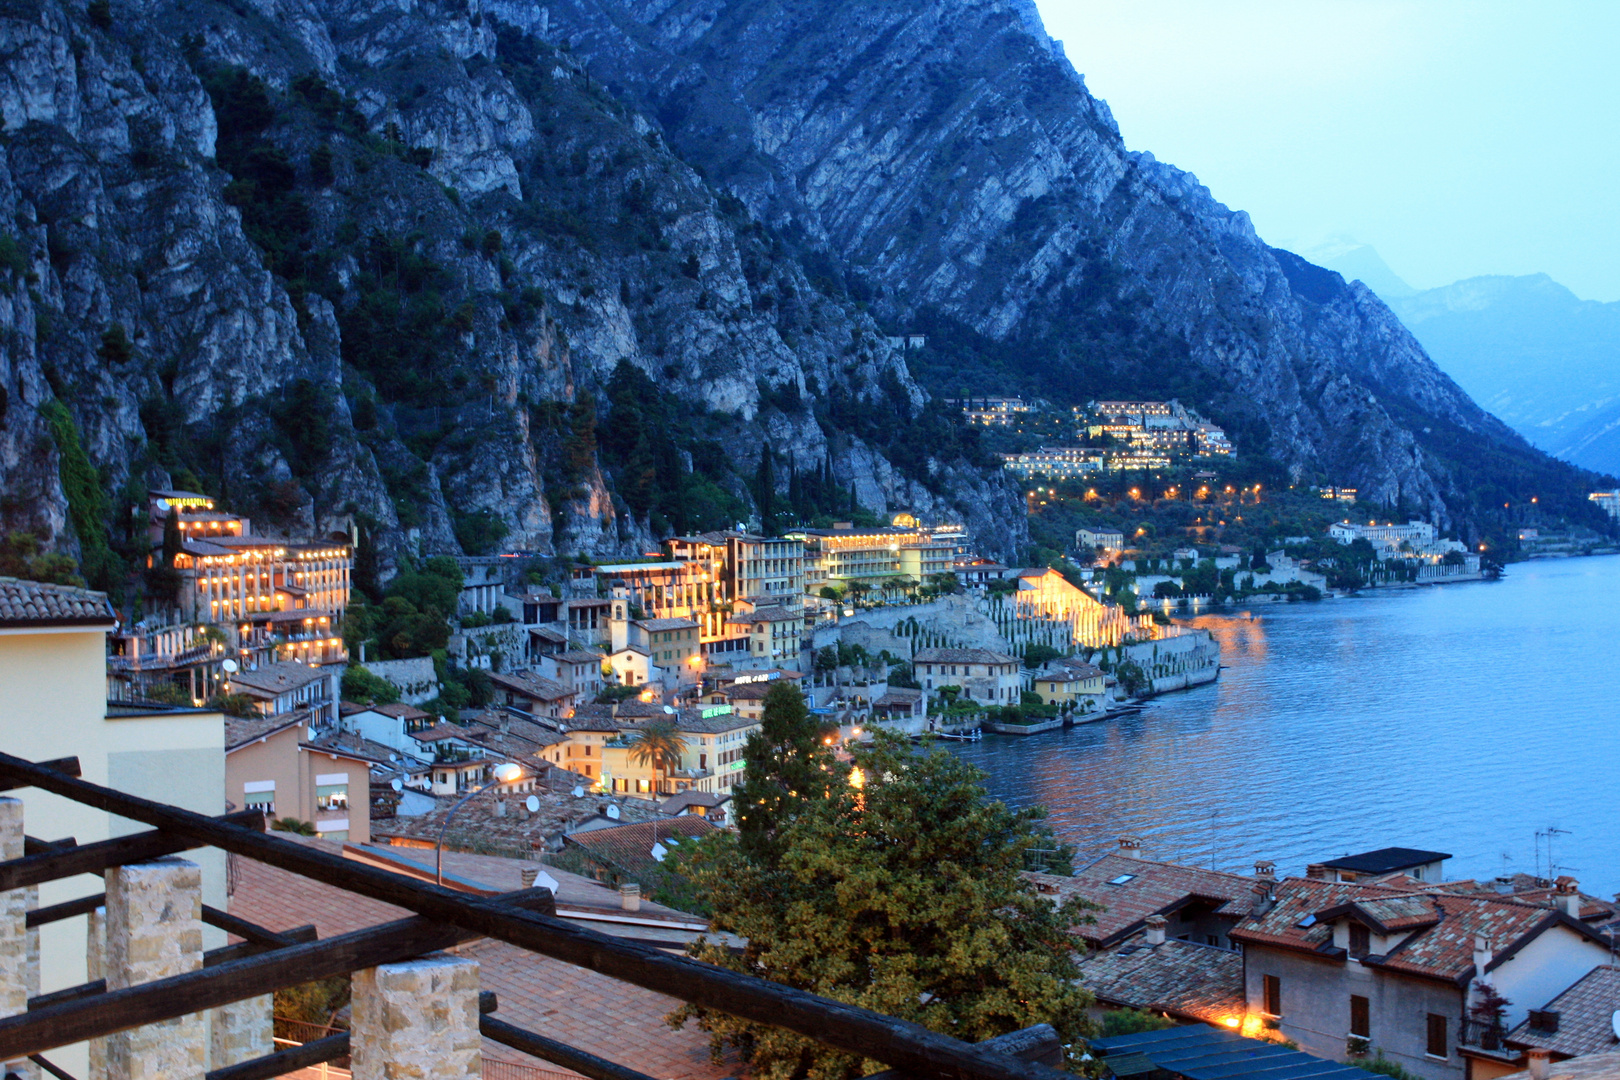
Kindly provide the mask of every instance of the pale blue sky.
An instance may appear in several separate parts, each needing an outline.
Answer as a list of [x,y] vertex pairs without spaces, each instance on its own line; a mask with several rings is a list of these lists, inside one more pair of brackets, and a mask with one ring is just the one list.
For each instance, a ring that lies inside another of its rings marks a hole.
[[1195,173],[1227,205],[1248,211],[1262,237],[1275,246],[1307,249],[1337,235],[1368,243],[1411,285],[1425,289],[1474,275],[1546,272],[1585,299],[1620,300],[1620,0],[1579,3],[1539,0],[1037,0],[1049,33],[1059,40],[1094,94],[1108,101],[1128,146]]

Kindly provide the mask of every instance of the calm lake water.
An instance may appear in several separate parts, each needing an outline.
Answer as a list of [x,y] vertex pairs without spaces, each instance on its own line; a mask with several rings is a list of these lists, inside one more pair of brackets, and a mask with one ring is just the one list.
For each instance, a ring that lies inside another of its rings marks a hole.
[[1121,834],[1142,835],[1145,855],[1247,873],[1258,857],[1276,861],[1279,873],[1301,875],[1309,862],[1389,845],[1452,852],[1447,877],[1489,877],[1508,871],[1547,872],[1549,827],[1557,872],[1576,875],[1587,892],[1609,897],[1620,881],[1620,556],[1513,564],[1502,582],[1461,584],[1254,610],[1253,622],[1240,613],[1196,619],[1220,640],[1226,669],[1216,684],[1156,699],[1138,716],[1029,737],[994,736],[949,748],[988,771],[990,791],[1013,805],[1044,804],[1055,831],[1087,857],[1112,848]]

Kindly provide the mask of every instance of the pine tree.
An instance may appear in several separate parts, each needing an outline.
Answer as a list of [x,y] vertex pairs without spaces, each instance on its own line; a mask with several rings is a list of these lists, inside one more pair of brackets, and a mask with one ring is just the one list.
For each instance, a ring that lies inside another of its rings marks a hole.
[[763,445],[755,481],[755,494],[762,531],[768,535],[774,535],[776,531],[775,526],[776,510],[775,501],[775,475],[774,452],[768,442]]
[[745,772],[741,783],[733,789],[732,804],[735,811],[741,847],[749,857],[771,864],[777,856],[776,833],[809,803],[826,796],[834,755],[826,742],[827,726],[807,709],[802,693],[790,681],[773,684],[764,698],[760,730],[751,735],[744,748]]

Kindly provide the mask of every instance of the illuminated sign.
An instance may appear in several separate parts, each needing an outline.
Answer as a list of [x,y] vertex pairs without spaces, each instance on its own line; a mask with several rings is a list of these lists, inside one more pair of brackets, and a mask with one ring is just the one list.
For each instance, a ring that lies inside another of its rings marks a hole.
[[743,684],[770,681],[780,678],[781,673],[777,671],[771,671],[763,673],[751,675],[745,675],[739,676],[734,680],[734,684]]
[[734,771],[744,769],[747,762],[743,761],[735,761],[730,764],[730,769]]
[[705,708],[700,713],[701,718],[706,719],[729,714],[733,712],[733,707],[729,705],[718,705]]

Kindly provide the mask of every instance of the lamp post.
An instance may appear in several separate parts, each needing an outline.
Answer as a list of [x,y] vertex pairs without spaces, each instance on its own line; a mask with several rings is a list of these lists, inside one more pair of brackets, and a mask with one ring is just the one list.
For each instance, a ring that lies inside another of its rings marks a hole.
[[449,824],[455,813],[470,799],[493,786],[514,781],[522,775],[522,767],[515,763],[504,763],[495,767],[492,781],[471,791],[455,803],[448,812],[442,825],[435,846],[435,883],[442,886],[442,864],[443,842]]

